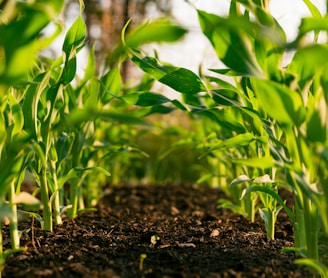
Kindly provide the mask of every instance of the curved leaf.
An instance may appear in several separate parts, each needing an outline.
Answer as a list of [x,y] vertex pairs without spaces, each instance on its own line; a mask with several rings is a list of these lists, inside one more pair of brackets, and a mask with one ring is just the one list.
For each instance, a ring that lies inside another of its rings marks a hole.
[[293,212],[288,208],[283,200],[279,195],[278,193],[268,188],[261,186],[251,186],[244,189],[240,198],[242,199],[245,195],[250,193],[251,192],[257,192],[257,191],[265,193],[271,195],[285,210],[293,224],[295,222],[295,218]]
[[263,110],[268,113],[271,117],[275,119],[282,124],[289,125],[289,126],[293,125],[300,126],[305,119],[305,110],[302,98],[299,93],[273,81],[267,80],[254,79],[253,82],[254,91]]
[[86,26],[81,16],[79,16],[67,32],[64,41],[62,48],[63,52],[66,54],[65,61],[68,61],[70,58],[70,56],[72,49],[76,49],[80,47],[86,36]]
[[181,93],[190,94],[194,94],[200,92],[206,91],[206,88],[199,77],[194,73],[188,69],[175,67],[167,64],[165,65],[160,65],[157,59],[150,57],[146,57],[140,58],[134,55],[132,61],[144,71],[151,75],[157,80],[162,83]]
[[259,77],[263,76],[262,71],[254,55],[255,52],[252,46],[252,43],[249,36],[254,33],[255,24],[245,18],[236,16],[228,18],[224,18],[213,14],[206,13],[205,11],[197,10],[199,20],[202,30],[213,46],[218,56],[225,65],[242,75],[249,75]]

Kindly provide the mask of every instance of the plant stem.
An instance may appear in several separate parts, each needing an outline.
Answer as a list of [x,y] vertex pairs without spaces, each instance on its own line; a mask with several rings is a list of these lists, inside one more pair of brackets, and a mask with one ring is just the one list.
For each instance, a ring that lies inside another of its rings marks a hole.
[[306,233],[307,253],[307,257],[313,259],[317,260],[319,258],[318,251],[318,221],[319,217],[317,208],[316,207],[311,201],[309,198],[305,197],[303,202],[304,202],[304,213],[305,225]]
[[43,212],[44,224],[43,229],[48,231],[52,231],[53,229],[52,216],[52,211],[51,202],[49,198],[49,191],[47,181],[46,171],[46,167],[42,167],[40,177],[41,198],[43,206]]
[[247,193],[244,199],[245,200],[244,204],[248,219],[250,219],[252,223],[253,222],[255,221],[255,206],[256,200],[253,196],[253,194],[252,192],[248,194]]
[[15,203],[15,188],[14,181],[12,181],[10,185],[10,189],[8,193],[9,200],[11,213],[10,218],[10,233],[11,243],[12,249],[18,249],[20,246],[20,241],[18,231],[18,226],[17,211],[17,207]]
[[62,221],[60,209],[60,196],[59,192],[57,176],[56,171],[56,166],[54,161],[51,161],[52,172],[54,185],[53,200],[53,211],[55,224],[58,225],[62,224]]
[[[306,248],[306,237],[304,234],[305,230],[304,215],[304,211],[301,207],[300,205],[300,201],[296,199],[295,202],[295,218],[296,220],[294,224],[294,241],[295,247],[301,250],[307,249]],[[298,198],[300,197],[296,197],[294,198]],[[297,254],[300,255],[300,253]]]
[[77,215],[79,200],[80,193],[81,187],[82,179],[73,179],[71,184],[70,187],[70,198],[72,206],[68,211],[68,217],[73,218],[75,218]]
[[275,211],[270,211],[270,209],[267,213],[267,218],[268,216],[267,222],[268,220],[267,229],[267,235],[270,239],[274,240],[275,234],[275,220],[276,216],[275,215]]

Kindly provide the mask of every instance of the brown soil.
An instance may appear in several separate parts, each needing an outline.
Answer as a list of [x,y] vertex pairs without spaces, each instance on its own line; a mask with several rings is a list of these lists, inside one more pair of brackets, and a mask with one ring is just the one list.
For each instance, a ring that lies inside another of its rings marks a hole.
[[[218,190],[203,187],[198,189],[189,186],[120,186],[110,188],[105,196],[100,200],[97,211],[85,213],[73,220],[64,219],[64,224],[55,228],[53,233],[42,231],[36,221],[31,228],[31,223],[22,224],[21,229],[32,228],[22,236],[21,241],[22,246],[26,246],[28,251],[10,256],[2,277],[176,277],[309,277],[310,273],[304,268],[294,264],[295,254],[281,254],[281,248],[293,245],[293,237],[292,226],[284,212],[280,213],[276,229],[276,240],[266,238],[263,222],[259,218],[253,223],[227,210],[217,208],[216,200],[225,196]],[[6,249],[10,247],[8,237],[8,230],[4,230]]]

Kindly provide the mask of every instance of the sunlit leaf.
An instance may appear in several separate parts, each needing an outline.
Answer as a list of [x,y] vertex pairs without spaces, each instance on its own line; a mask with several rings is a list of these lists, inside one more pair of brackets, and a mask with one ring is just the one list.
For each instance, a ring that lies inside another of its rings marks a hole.
[[13,124],[13,134],[17,134],[22,131],[24,124],[24,116],[21,107],[13,95],[8,95],[9,100],[12,113],[11,112],[13,119],[14,123]]
[[79,16],[67,32],[64,41],[62,48],[63,51],[66,55],[65,59],[66,61],[70,59],[71,50],[79,48],[84,40],[86,36],[86,26],[81,16]]
[[42,5],[39,1],[34,1],[27,3],[19,2],[18,6],[18,12],[12,20],[6,24],[0,24],[0,55],[1,59],[0,74],[0,83],[10,84],[19,80],[20,79],[25,78],[33,63],[36,58],[36,51],[39,50],[42,45],[38,39],[41,32],[46,26],[57,14],[61,9],[64,2],[60,0],[58,1],[43,1]]
[[230,182],[229,187],[233,187],[243,183],[251,181],[251,177],[250,179],[247,175],[240,175],[240,176],[231,181],[231,184]]
[[227,139],[223,141],[211,148],[211,150],[219,149],[224,148],[226,149],[232,147],[239,146],[243,146],[247,145],[254,140],[255,140],[254,135],[250,133],[246,133],[242,134],[239,134],[231,138]]
[[162,83],[167,85],[173,89],[181,93],[190,94],[194,94],[200,92],[207,90],[206,89],[200,78],[196,74],[189,70],[184,68],[180,68],[169,65],[162,65],[154,58],[150,57],[146,57],[140,58],[136,56],[133,56],[132,61],[137,65],[143,70],[154,77],[157,80]]
[[123,28],[121,38],[122,36],[122,43],[117,46],[109,56],[107,60],[108,64],[111,65],[116,64],[118,60],[122,57],[126,58],[128,52],[132,49],[136,49],[142,45],[147,44],[154,42],[155,43],[168,42],[168,43],[176,41],[183,37],[183,36],[187,31],[186,29],[178,25],[171,20],[162,18],[152,21],[145,22],[144,24],[140,25],[135,28],[130,30],[126,35],[127,25]]
[[253,181],[255,183],[273,183],[276,181],[272,180],[271,180],[270,176],[267,174],[265,174],[265,175],[254,178]]
[[144,24],[139,26],[135,29],[130,32],[125,39],[126,45],[132,48],[135,48],[143,44],[154,42],[173,42],[181,38],[187,31],[186,29],[174,23],[170,20],[162,18],[163,19],[158,19],[151,22],[147,22]]
[[232,162],[238,164],[244,165],[245,166],[259,168],[264,169],[268,169],[274,167],[274,162],[273,158],[269,157],[259,157],[261,158],[256,158],[238,159],[233,159]]
[[328,60],[328,46],[321,44],[314,44],[301,49],[296,52],[289,66],[288,67],[288,71],[296,75],[298,81],[300,82],[301,86],[304,86],[316,73],[320,73],[321,69],[327,68]]
[[237,17],[223,18],[216,15],[207,13],[203,11],[197,10],[199,20],[202,30],[213,46],[218,56],[226,66],[242,75],[250,75],[259,77],[263,76],[262,71],[256,60],[254,53],[255,53],[249,36],[254,33],[254,24],[242,17]]
[[258,100],[263,110],[269,114],[272,117],[282,124],[289,125],[294,125],[299,126],[305,119],[305,109],[303,105],[303,100],[299,93],[290,89],[289,88],[275,82],[267,80],[254,79],[252,84],[253,84],[255,93]]
[[322,278],[324,278],[328,277],[328,267],[317,260],[316,260],[309,258],[301,258],[301,259],[294,260],[296,264],[306,266],[315,271],[319,273]]
[[303,1],[307,6],[309,10],[310,11],[313,18],[320,18],[322,17],[320,12],[318,8],[309,0],[303,0]]

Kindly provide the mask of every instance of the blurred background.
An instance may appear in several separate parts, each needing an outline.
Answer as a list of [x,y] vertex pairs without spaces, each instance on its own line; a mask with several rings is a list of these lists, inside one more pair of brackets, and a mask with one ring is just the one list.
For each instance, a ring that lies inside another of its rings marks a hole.
[[[149,45],[146,49],[150,52],[154,49],[158,51],[160,59],[196,71],[201,64],[206,68],[215,66],[218,62],[213,51],[205,37],[201,32],[199,27],[196,13],[194,7],[213,13],[223,15],[227,14],[231,0],[192,0],[188,1],[184,0],[89,0],[85,1],[85,8],[84,15],[88,30],[89,40],[89,44],[95,43],[95,49],[99,68],[104,58],[108,56],[120,39],[121,31],[126,22],[130,19],[129,29],[145,21],[160,17],[172,17],[180,24],[187,28],[189,32],[182,41],[173,45]],[[297,35],[297,28],[303,16],[309,15],[309,12],[303,0],[270,0],[270,8],[272,13],[286,31],[289,40],[291,40]],[[75,0],[68,0],[65,14],[63,19],[67,29],[79,13],[79,3]],[[312,3],[318,7],[323,13],[326,8],[326,0],[312,0]],[[55,44],[54,49],[59,49],[58,44],[61,46],[63,38],[59,38]],[[86,60],[80,56],[80,67],[83,68]]]

